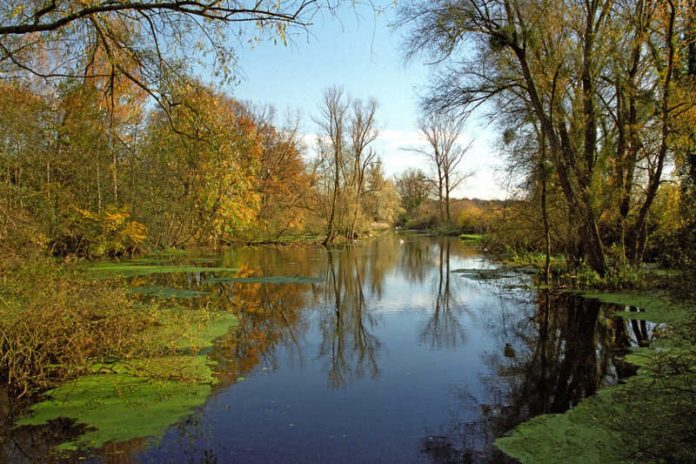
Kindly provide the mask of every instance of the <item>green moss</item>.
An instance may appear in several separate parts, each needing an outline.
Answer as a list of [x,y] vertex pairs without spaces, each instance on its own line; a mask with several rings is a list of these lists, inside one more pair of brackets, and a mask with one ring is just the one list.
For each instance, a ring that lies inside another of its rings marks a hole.
[[500,438],[495,441],[495,447],[523,463],[549,464],[554,463],[582,464],[591,463],[612,463],[621,462],[621,455],[617,446],[619,442],[615,432],[605,427],[597,414],[598,410],[604,413],[619,408],[611,401],[614,390],[622,387],[615,387],[601,391],[598,395],[582,401],[577,407],[563,414],[549,414],[536,417],[521,425],[509,436]]
[[125,441],[141,437],[158,437],[172,424],[185,417],[205,402],[215,381],[210,361],[204,353],[213,345],[214,340],[226,334],[237,321],[232,314],[195,310],[168,309],[152,312],[152,325],[136,338],[153,354],[135,359],[98,363],[93,366],[93,374],[69,382],[47,393],[46,399],[32,407],[31,414],[20,419],[16,425],[39,425],[62,417],[71,418],[87,427],[87,432],[73,440],[62,444],[60,449],[69,450],[84,447],[99,447],[108,442]]
[[461,234],[460,236],[460,240],[466,242],[477,242],[482,240],[483,236],[482,234]]
[[151,297],[162,298],[178,298],[189,299],[207,295],[207,292],[185,289],[181,289],[158,286],[143,286],[141,287],[134,287],[129,289],[128,293],[133,294],[137,294]]
[[208,282],[217,283],[245,283],[254,284],[258,283],[265,284],[314,284],[323,282],[323,279],[318,277],[304,276],[257,276],[253,277],[214,277],[207,279]]
[[615,314],[629,319],[646,320],[659,323],[673,323],[681,321],[685,318],[688,313],[686,306],[669,300],[665,295],[659,294],[650,294],[636,292],[610,293],[588,292],[581,294],[587,298],[596,299],[604,303],[622,305],[628,307],[638,308],[642,311],[620,311]]
[[90,266],[88,269],[92,274],[98,277],[123,276],[127,277],[169,273],[232,273],[239,270],[235,268],[219,267],[205,267],[195,266],[173,265],[140,264],[129,262],[119,263],[110,262],[106,263],[101,263]]
[[82,447],[99,447],[109,442],[125,441],[140,437],[159,436],[172,424],[190,414],[193,409],[203,404],[211,390],[210,384],[173,381],[161,381],[124,374],[102,374],[82,377],[49,392],[48,399],[34,406],[32,415],[21,419],[17,425],[40,425],[61,417],[73,418],[78,422],[87,426],[89,431],[74,440],[61,444],[59,449],[70,450]]

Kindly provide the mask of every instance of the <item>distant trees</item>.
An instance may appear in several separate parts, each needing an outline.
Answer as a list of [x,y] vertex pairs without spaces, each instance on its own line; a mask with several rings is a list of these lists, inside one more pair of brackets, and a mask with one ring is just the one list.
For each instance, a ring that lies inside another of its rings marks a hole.
[[311,176],[302,158],[303,149],[299,134],[297,121],[288,121],[286,125],[281,127],[276,126],[275,111],[271,106],[251,113],[262,147],[258,185],[258,192],[260,196],[260,210],[252,234],[267,240],[277,240],[288,231],[302,226],[313,194],[311,190]]
[[144,147],[146,162],[141,164],[143,178],[151,180],[142,186],[145,202],[134,206],[134,212],[147,223],[152,224],[155,241],[157,245],[174,247],[192,242],[218,244],[228,240],[250,226],[256,219],[260,205],[257,185],[263,148],[253,120],[242,105],[226,96],[213,93],[208,89],[195,85],[187,85],[180,90],[184,94],[180,98],[188,104],[177,108],[170,114],[176,126],[182,128],[185,134],[196,134],[192,137],[172,131],[162,110],[154,114],[148,127]]
[[61,255],[73,254],[92,256],[127,254],[141,246],[176,247],[191,244],[218,244],[241,239],[277,239],[287,231],[300,229],[311,177],[301,158],[301,148],[295,132],[275,128],[271,117],[255,116],[247,106],[193,81],[183,82],[176,91],[178,100],[186,103],[165,111],[158,106],[146,111],[139,93],[123,93],[114,112],[104,107],[102,95],[89,82],[69,81],[52,96],[41,95],[22,85],[1,83],[0,114],[0,245],[5,252],[46,251]]
[[412,215],[419,206],[429,197],[431,190],[430,181],[427,176],[422,170],[418,169],[409,168],[396,178],[396,187],[401,199],[404,210],[407,215]]
[[465,116],[485,104],[497,120],[515,121],[513,134],[526,126],[537,126],[543,138],[554,183],[558,184],[567,205],[568,221],[576,225],[573,239],[577,244],[573,253],[601,274],[606,273],[610,262],[640,264],[649,237],[649,215],[670,159],[680,159],[685,148],[680,142],[687,133],[679,119],[693,107],[693,85],[683,78],[694,38],[688,31],[694,14],[687,2],[666,1],[662,2],[597,0],[584,2],[524,2],[516,0],[440,0],[433,2],[412,2],[402,9],[404,23],[413,28],[408,53],[433,52],[446,63],[424,104],[429,110]]
[[67,80],[50,94],[42,94],[20,83],[0,83],[0,248],[6,253],[42,252],[93,257],[128,254],[146,247],[183,247],[191,245],[218,245],[236,241],[278,241],[286,234],[323,231],[328,243],[339,237],[350,239],[369,231],[374,223],[388,228],[401,212],[396,186],[386,178],[372,145],[377,135],[375,120],[376,102],[348,99],[339,89],[329,89],[323,103],[325,136],[320,139],[318,160],[308,163],[303,159],[304,149],[295,122],[279,128],[272,108],[252,108],[194,80],[178,81],[169,91],[181,104],[166,109],[147,105],[144,94],[135,86],[124,84],[112,108],[105,104],[101,90],[90,80]]
[[[89,1],[13,0],[0,3],[0,146],[0,248],[21,252],[27,249],[88,256],[129,253],[141,246],[184,246],[191,243],[217,244],[235,240],[279,240],[285,233],[302,230],[306,220],[314,220],[317,178],[302,159],[302,146],[296,127],[276,127],[272,113],[259,112],[190,78],[194,49],[216,77],[228,78],[234,56],[233,39],[242,33],[285,41],[289,26],[303,27],[324,2],[300,0],[247,2],[234,0],[212,1]],[[332,215],[341,214],[341,233],[353,236],[360,225],[367,173],[376,156],[368,147],[376,135],[374,120],[375,101],[350,103],[351,123],[340,136],[353,151],[344,159],[343,147],[335,152],[337,180],[346,183],[335,190]]]

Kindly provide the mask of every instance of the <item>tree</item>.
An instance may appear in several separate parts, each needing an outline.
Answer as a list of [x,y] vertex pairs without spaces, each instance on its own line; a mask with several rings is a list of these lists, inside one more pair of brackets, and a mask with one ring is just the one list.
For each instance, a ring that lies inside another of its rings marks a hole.
[[376,99],[371,99],[364,103],[358,99],[352,102],[352,118],[350,123],[351,145],[351,162],[350,183],[355,196],[353,206],[353,218],[348,236],[352,240],[355,236],[357,223],[359,215],[365,180],[366,171],[374,164],[376,157],[376,151],[367,148],[378,137],[378,132],[375,126],[375,115],[377,107]]
[[459,169],[462,161],[471,145],[463,146],[458,143],[461,130],[461,122],[447,117],[443,114],[434,114],[420,122],[420,130],[428,144],[428,148],[421,148],[411,149],[425,155],[434,169],[435,175],[433,181],[440,208],[440,221],[451,225],[450,197],[452,192],[471,174],[462,174]]
[[277,240],[290,229],[302,226],[304,213],[307,209],[311,178],[302,159],[302,148],[298,132],[299,123],[295,120],[282,127],[274,125],[275,111],[271,106],[251,112],[256,125],[257,133],[261,140],[262,150],[260,165],[258,188],[261,203],[256,226],[253,233],[260,234],[260,238]]
[[639,264],[647,238],[647,218],[663,176],[665,164],[672,153],[673,119],[683,106],[673,98],[675,66],[689,47],[676,40],[688,8],[673,1],[660,2],[596,0],[584,2],[524,2],[517,0],[441,0],[426,3],[414,2],[402,10],[404,22],[414,27],[408,49],[411,55],[426,51],[435,52],[450,65],[442,71],[425,103],[430,110],[450,111],[464,117],[486,103],[493,103],[491,116],[497,118],[524,107],[532,117],[527,123],[537,124],[548,145],[548,156],[578,230],[578,251],[600,275],[607,271],[606,246],[615,242],[621,251],[616,260]]
[[426,175],[422,170],[418,169],[409,168],[396,178],[396,187],[401,199],[401,203],[407,215],[412,215],[415,211],[430,194],[431,189],[430,182]]
[[323,244],[329,244],[335,239],[337,217],[345,212],[340,210],[339,197],[343,194],[345,153],[346,147],[346,117],[350,103],[345,101],[343,89],[332,87],[324,91],[323,99],[320,105],[320,117],[315,121],[321,129],[321,135],[318,140],[319,162],[324,171],[322,192],[327,198],[327,202],[321,202],[326,222],[326,236]]
[[373,98],[364,103],[345,94],[342,88],[332,87],[324,91],[324,96],[320,106],[320,115],[315,121],[319,127],[317,170],[319,174],[319,209],[326,223],[326,235],[324,243],[329,244],[338,236],[342,235],[351,241],[355,238],[365,192],[366,175],[371,167],[377,163],[377,155],[369,146],[377,137],[375,118],[377,103]]
[[148,126],[144,149],[146,157],[142,165],[143,181],[140,208],[137,212],[150,227],[157,244],[161,246],[177,247],[195,241],[205,244],[220,244],[243,232],[256,219],[259,209],[259,195],[257,186],[262,146],[253,120],[242,105],[233,100],[194,83],[188,83],[180,89],[180,98],[187,104],[177,107],[171,115],[177,126],[183,128],[186,135],[173,131],[162,111],[156,113]]
[[[227,0],[218,1],[102,0],[89,1],[45,0],[9,0],[0,3],[0,74],[6,76],[34,75],[45,78],[88,77],[102,79],[111,92],[114,80],[121,76],[129,79],[165,107],[174,102],[161,84],[172,76],[182,76],[192,48],[212,53],[216,71],[228,74],[228,66],[235,57],[231,46],[233,33],[242,32],[241,26],[248,23],[257,26],[257,34],[271,33],[284,42],[288,25],[304,26],[321,4],[313,0],[261,1]],[[101,55],[106,56],[109,67],[96,69],[90,65]]]
[[361,208],[368,221],[390,225],[395,222],[402,211],[400,199],[398,192],[394,183],[385,177],[381,161],[377,160],[369,169],[367,173],[366,180],[367,187],[361,202]]

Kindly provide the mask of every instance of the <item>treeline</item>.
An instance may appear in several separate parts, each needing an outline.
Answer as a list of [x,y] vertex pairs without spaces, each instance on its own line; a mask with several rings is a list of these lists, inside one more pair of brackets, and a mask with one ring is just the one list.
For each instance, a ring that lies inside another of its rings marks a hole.
[[475,234],[490,233],[504,217],[504,212],[509,202],[497,200],[441,198],[438,194],[437,183],[420,169],[408,169],[396,177],[395,182],[402,204],[402,211],[398,218],[397,225],[407,229],[437,231],[443,233],[456,233]]
[[[255,108],[190,79],[172,83],[168,93],[175,103],[165,108],[154,104],[145,91],[128,79],[119,79],[107,90],[103,79],[67,79],[54,86],[38,85],[28,80],[0,81],[0,241],[4,252],[19,253],[32,251],[93,257],[129,254],[143,249],[225,244],[235,241],[278,241],[288,234],[325,234],[332,239],[339,233],[351,238],[367,231],[373,222],[391,222],[390,208],[398,208],[392,183],[385,179],[375,152],[366,152],[374,139],[376,102],[369,103],[370,123],[362,122],[365,108],[360,102],[350,103],[352,140],[361,137],[361,153],[349,156],[357,142],[343,145],[337,170],[323,148],[319,157],[308,160],[296,123],[278,127],[272,108]],[[333,210],[332,224],[326,233],[329,208]],[[333,190],[335,172],[339,172],[338,190]],[[372,131],[368,139],[355,131]],[[318,145],[326,148],[326,138],[321,138]]]

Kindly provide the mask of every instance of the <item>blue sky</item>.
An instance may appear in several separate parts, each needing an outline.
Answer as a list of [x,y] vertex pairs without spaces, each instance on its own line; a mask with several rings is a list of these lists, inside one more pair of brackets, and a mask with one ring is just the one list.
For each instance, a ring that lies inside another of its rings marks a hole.
[[[335,16],[325,13],[317,16],[307,31],[294,30],[287,45],[275,44],[270,40],[251,46],[238,47],[238,83],[229,89],[236,98],[258,104],[272,104],[280,114],[300,112],[302,120],[302,131],[308,142],[312,142],[317,129],[312,119],[318,112],[317,108],[324,89],[333,85],[341,86],[353,97],[365,99],[373,96],[380,102],[377,114],[380,136],[375,145],[388,175],[397,174],[409,167],[419,167],[428,173],[430,168],[422,156],[401,148],[424,145],[418,134],[418,92],[426,88],[431,70],[424,62],[404,63],[402,52],[403,31],[390,28],[395,19],[395,8],[389,5],[383,13],[375,14],[371,8],[345,6]],[[457,196],[485,198],[501,198],[505,196],[496,168],[500,163],[495,148],[496,137],[493,130],[476,119],[468,122],[462,135],[463,144],[475,140],[463,170],[472,170],[477,173],[456,191]]]

